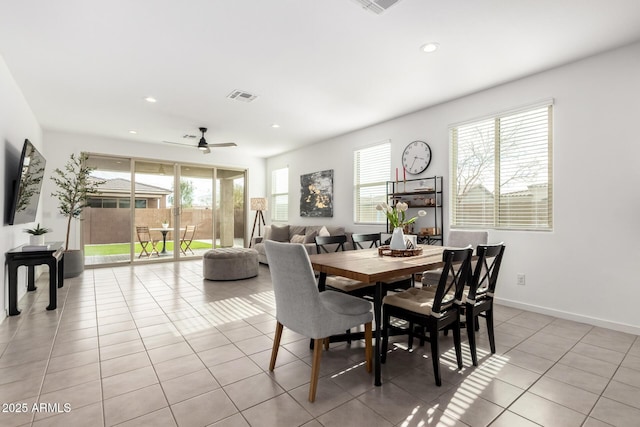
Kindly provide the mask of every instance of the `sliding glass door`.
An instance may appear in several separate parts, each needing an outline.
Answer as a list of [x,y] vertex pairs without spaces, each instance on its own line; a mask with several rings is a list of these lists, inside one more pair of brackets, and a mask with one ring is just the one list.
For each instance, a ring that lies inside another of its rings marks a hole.
[[93,179],[104,181],[100,188],[100,193],[91,196],[88,200],[88,206],[83,210],[81,223],[85,260],[86,266],[101,264],[126,263],[131,262],[131,245],[133,241],[131,233],[131,159],[92,155],[87,159],[87,164],[95,169],[91,175]]
[[161,257],[172,258],[174,253],[175,222],[174,218],[175,182],[174,164],[139,160],[134,162],[134,184],[133,188],[134,200],[133,204],[135,241],[137,242],[134,252],[134,261],[139,262],[151,261]]
[[185,165],[180,167],[180,203],[178,212],[180,220],[180,238],[178,244],[180,257],[186,257],[200,255],[212,248],[214,217],[213,203],[214,193],[214,168]]
[[83,236],[86,266],[103,264],[154,262],[201,256],[205,252],[213,247],[245,247],[245,227],[246,171],[152,160],[120,158],[89,154],[89,165],[95,167],[93,176],[106,182],[100,188],[100,194],[92,196],[84,213]]

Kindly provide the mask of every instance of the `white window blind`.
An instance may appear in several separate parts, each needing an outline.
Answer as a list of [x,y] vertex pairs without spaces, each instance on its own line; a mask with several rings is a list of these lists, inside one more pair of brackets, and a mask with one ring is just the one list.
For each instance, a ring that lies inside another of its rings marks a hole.
[[271,221],[288,221],[288,168],[283,168],[272,171],[271,200]]
[[373,223],[382,224],[386,222],[386,217],[379,211],[375,209],[377,204],[386,200],[386,182],[389,178],[389,174],[391,162],[390,153],[390,143],[387,142],[354,151],[354,222],[359,223]]
[[483,227],[532,230],[552,230],[552,104],[548,103],[524,110],[450,127],[452,161],[451,169],[452,227]]

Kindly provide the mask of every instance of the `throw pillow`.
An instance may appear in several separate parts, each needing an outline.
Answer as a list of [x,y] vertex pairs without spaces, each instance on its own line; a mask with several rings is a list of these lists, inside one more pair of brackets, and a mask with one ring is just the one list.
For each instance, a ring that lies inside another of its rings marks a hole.
[[305,235],[302,235],[296,234],[294,235],[293,235],[290,241],[290,243],[301,243],[299,244],[305,243]]
[[275,225],[271,224],[271,240],[279,242],[289,242],[289,225]]
[[323,226],[318,233],[318,236],[330,236],[330,234],[326,227],[327,226]]
[[302,242],[306,244],[311,243],[315,243],[315,238],[318,234],[317,231],[313,231],[304,236],[304,242]]

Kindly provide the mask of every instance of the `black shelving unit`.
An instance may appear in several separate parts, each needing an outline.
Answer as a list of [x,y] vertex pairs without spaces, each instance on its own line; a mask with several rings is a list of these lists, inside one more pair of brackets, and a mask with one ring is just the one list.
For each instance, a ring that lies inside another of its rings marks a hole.
[[[427,227],[424,226],[425,221],[422,217],[417,220],[418,224],[411,224],[415,228],[409,231],[409,233],[418,235],[418,243],[423,244],[443,245],[443,176],[434,176],[430,177],[411,179],[404,181],[387,181],[387,200],[390,205],[394,205],[400,201],[407,203],[410,206],[406,216],[410,218],[417,215],[419,209],[427,211],[426,222],[428,223]],[[387,232],[391,232],[389,225],[387,221]],[[428,228],[427,233],[421,232],[424,228]]]

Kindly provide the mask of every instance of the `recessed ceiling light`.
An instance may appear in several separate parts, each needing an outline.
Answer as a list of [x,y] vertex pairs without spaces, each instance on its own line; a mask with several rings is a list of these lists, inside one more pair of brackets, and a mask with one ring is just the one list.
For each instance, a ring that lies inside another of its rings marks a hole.
[[129,130],[130,135],[131,134],[135,134],[133,135],[137,134],[137,131],[135,130]]
[[153,97],[149,96],[144,98],[145,100],[146,101],[150,103],[155,103],[158,101]]
[[274,123],[270,126],[273,128],[280,128],[280,125],[275,123]]
[[424,52],[429,53],[435,52],[439,47],[439,43],[434,42],[430,42],[421,46],[421,50]]

